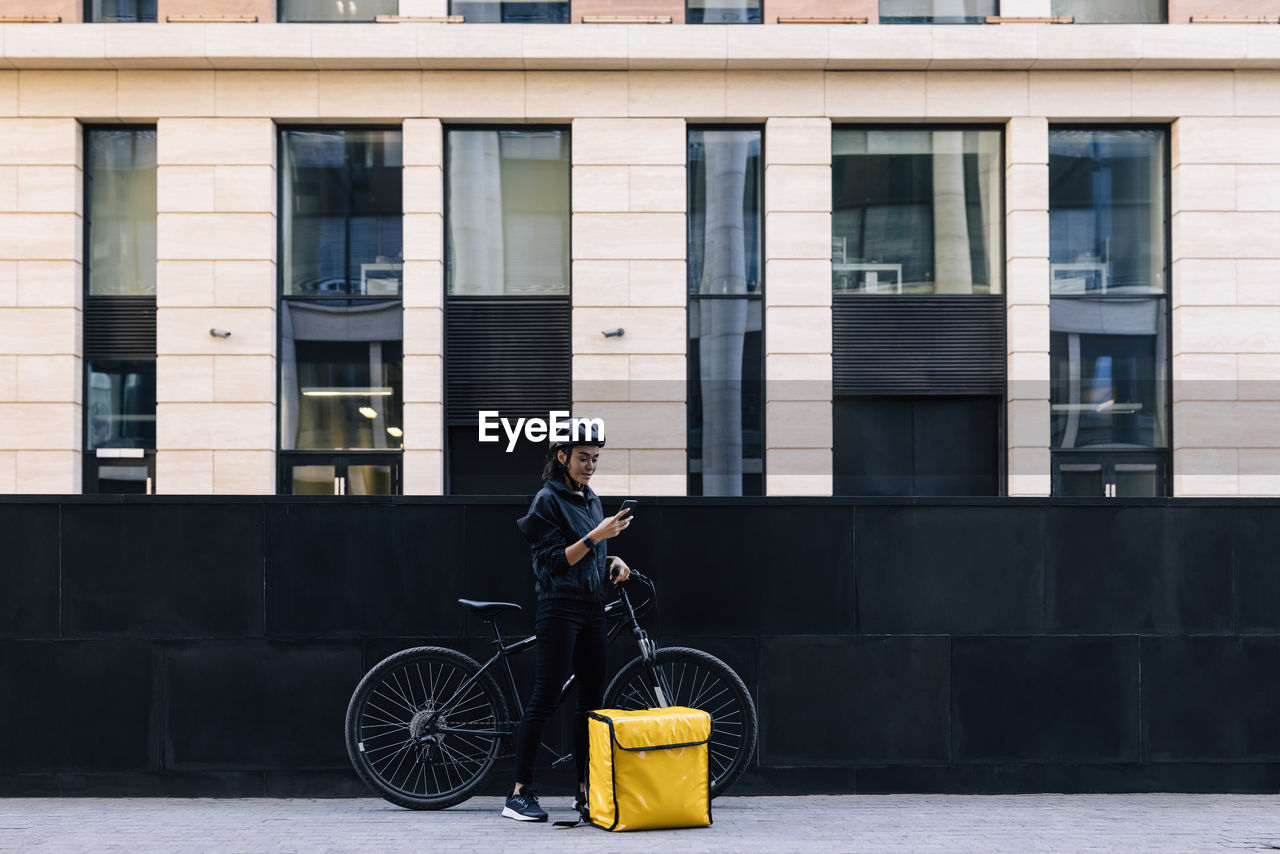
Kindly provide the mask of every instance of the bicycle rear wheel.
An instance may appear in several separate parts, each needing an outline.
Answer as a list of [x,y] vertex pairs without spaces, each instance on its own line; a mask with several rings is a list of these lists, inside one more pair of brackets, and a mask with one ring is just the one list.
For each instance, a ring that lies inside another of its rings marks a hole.
[[[709,746],[710,758],[711,798],[723,794],[746,770],[755,751],[757,736],[757,716],[755,706],[745,685],[735,672],[719,659],[705,652],[690,648],[672,647],[657,650],[655,664],[658,674],[665,683],[666,705],[682,706],[704,710],[711,714],[712,726]],[[654,708],[662,705],[654,689],[654,677],[643,658],[637,657],[621,669],[605,691],[604,707],[626,710]]]
[[443,809],[466,800],[491,772],[508,727],[506,703],[494,680],[485,672],[467,684],[482,669],[476,661],[456,651],[439,647],[421,647],[401,651],[380,662],[361,680],[352,697],[346,715],[346,746],[353,765],[363,781],[389,802],[411,809]]

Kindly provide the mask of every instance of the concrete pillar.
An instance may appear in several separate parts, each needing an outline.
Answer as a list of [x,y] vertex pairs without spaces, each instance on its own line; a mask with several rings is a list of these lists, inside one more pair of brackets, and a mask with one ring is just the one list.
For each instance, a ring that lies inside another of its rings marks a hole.
[[438,119],[407,119],[403,126],[404,273],[403,278],[404,330],[403,392],[404,396],[404,494],[442,494],[444,481],[443,380],[443,186],[442,125]]
[[[169,494],[271,494],[275,492],[277,298],[276,127],[270,118],[161,118],[157,126],[157,492]],[[212,327],[232,333],[225,339],[209,334]]]
[[1048,121],[1042,117],[1012,118],[1007,125],[1006,155],[1007,369],[1008,382],[1007,415],[1008,467],[1008,494],[1012,496],[1048,496],[1051,491],[1050,416],[1049,395],[1050,370],[1048,180]]
[[765,226],[766,458],[766,494],[771,495],[831,495],[833,490],[832,436],[832,300],[830,239],[832,230],[831,121],[826,118],[770,118],[766,125],[764,144],[766,222]]
[[77,493],[81,491],[82,309],[83,282],[82,263],[83,206],[82,141],[79,123],[72,118],[0,119],[0,426],[0,493]]
[[[1280,253],[1273,236],[1280,231],[1280,151],[1273,142],[1280,131],[1280,118],[1191,117],[1174,122],[1172,146],[1172,288],[1173,462],[1175,495],[1280,495],[1280,325]],[[1236,112],[1241,116],[1264,116],[1280,75],[1270,71],[1236,73]]]
[[[573,236],[572,241],[574,414],[605,418],[608,444],[592,488],[605,494],[684,495],[687,483],[685,378],[686,374],[686,133],[683,119],[575,118],[572,127]],[[625,328],[623,337],[604,338],[602,329]]]

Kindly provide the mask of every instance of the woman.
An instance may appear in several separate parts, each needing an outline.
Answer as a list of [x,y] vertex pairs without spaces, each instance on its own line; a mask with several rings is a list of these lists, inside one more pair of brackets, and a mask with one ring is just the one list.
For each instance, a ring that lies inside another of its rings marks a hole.
[[585,800],[585,772],[588,747],[586,713],[601,705],[606,673],[606,627],[604,613],[609,579],[618,584],[629,576],[629,568],[618,556],[606,557],[605,542],[628,528],[630,521],[625,510],[605,518],[599,497],[588,486],[599,462],[599,449],[605,445],[601,424],[577,418],[569,423],[570,442],[551,442],[543,477],[544,483],[518,527],[530,545],[537,594],[535,687],[516,734],[515,783],[503,809],[503,816],[522,821],[547,821],[547,817],[531,787],[534,761],[546,721],[554,709],[561,687],[572,669],[577,683],[577,704],[574,731],[574,754],[579,783],[575,806],[580,809]]

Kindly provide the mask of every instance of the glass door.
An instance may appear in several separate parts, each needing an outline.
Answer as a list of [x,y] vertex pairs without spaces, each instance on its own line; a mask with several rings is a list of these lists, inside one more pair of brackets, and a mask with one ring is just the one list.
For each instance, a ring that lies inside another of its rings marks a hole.
[[155,451],[126,448],[101,448],[86,454],[84,494],[155,494]]
[[401,458],[399,454],[281,453],[281,480],[284,494],[305,495],[379,495],[400,494],[402,490]]
[[1166,460],[1147,454],[1116,454],[1070,455],[1063,454],[1055,456],[1053,495],[1067,497],[1100,497],[1111,498],[1154,497],[1166,495]]

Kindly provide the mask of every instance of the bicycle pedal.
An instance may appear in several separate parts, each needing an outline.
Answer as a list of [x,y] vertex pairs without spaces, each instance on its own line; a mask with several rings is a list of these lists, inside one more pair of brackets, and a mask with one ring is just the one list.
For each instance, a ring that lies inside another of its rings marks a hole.
[[551,767],[555,769],[573,760],[575,754],[569,753],[559,757],[553,761]]

